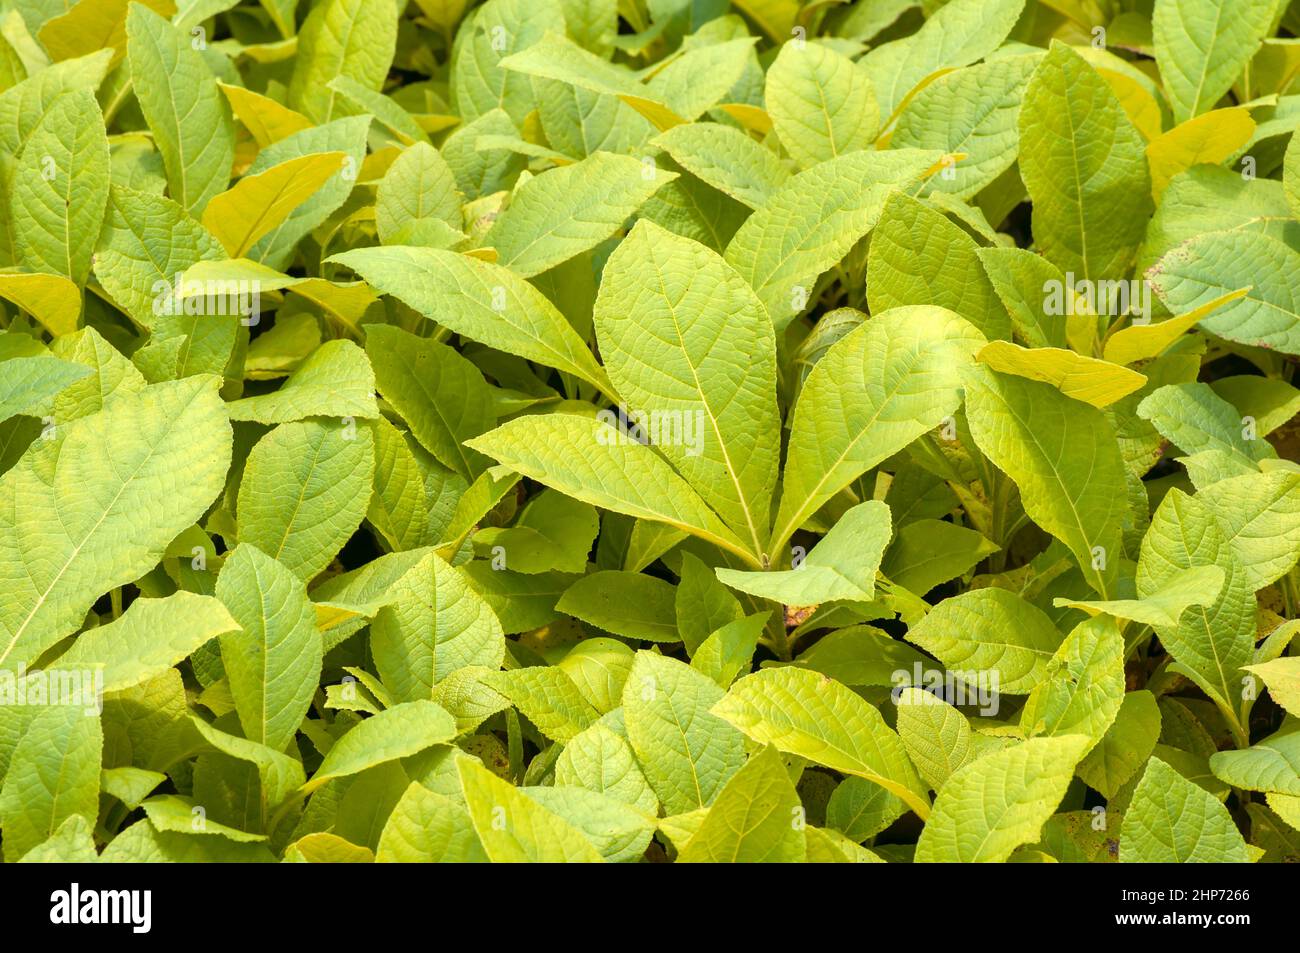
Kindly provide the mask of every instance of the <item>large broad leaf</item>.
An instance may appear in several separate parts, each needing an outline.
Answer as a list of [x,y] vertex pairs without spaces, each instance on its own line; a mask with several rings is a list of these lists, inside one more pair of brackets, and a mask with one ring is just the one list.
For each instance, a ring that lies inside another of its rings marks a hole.
[[9,184],[10,208],[17,260],[29,270],[65,276],[81,286],[86,281],[105,212],[109,187],[109,153],[103,117],[92,93],[78,89],[58,98],[33,131],[15,167]]
[[494,458],[519,473],[583,501],[635,517],[662,522],[710,540],[757,563],[757,559],[657,452],[601,419],[558,413],[520,417],[466,444],[472,448]]
[[847,57],[820,43],[784,43],[766,75],[764,100],[777,135],[786,149],[804,168],[871,145],[879,126],[879,115],[871,83],[866,71]]
[[46,405],[48,401],[75,381],[90,374],[89,368],[46,355],[12,358],[0,363],[3,378],[0,382],[0,422],[18,414],[29,414]]
[[225,633],[220,640],[221,653],[234,704],[247,738],[282,751],[298,729],[319,686],[322,664],[322,641],[315,625],[315,614],[301,580],[279,562],[247,542],[227,556],[217,581],[216,593],[243,630]]
[[127,16],[127,48],[133,87],[166,168],[170,197],[191,214],[201,214],[211,198],[227,189],[234,156],[234,132],[229,106],[221,94],[203,55],[191,47],[190,39],[160,16],[139,4],[131,6]]
[[1136,582],[1139,596],[1148,596],[1158,591],[1185,570],[1202,566],[1217,566],[1226,576],[1218,597],[1208,606],[1191,606],[1181,616],[1176,626],[1158,626],[1156,630],[1164,646],[1204,691],[1229,714],[1234,710],[1241,683],[1240,668],[1252,660],[1255,632],[1253,591],[1247,571],[1235,556],[1213,512],[1199,499],[1174,488],[1161,500],[1142,543]]
[[954,314],[938,307],[896,308],[865,323],[833,345],[809,375],[796,406],[784,473],[783,492],[772,538],[771,551],[778,550],[809,517],[850,482],[942,422],[960,403],[961,369],[985,341],[978,331]]
[[713,713],[729,722],[756,741],[808,759],[841,772],[867,778],[901,798],[923,819],[929,815],[929,798],[896,733],[886,725],[878,710],[845,686],[810,670],[791,667],[765,670],[739,680],[712,709]]
[[725,259],[748,281],[768,309],[777,330],[781,331],[812,302],[813,287],[820,275],[841,260],[875,225],[891,188],[915,186],[941,157],[941,153],[910,149],[882,151],[864,150],[823,162],[788,180],[762,207],[745,221],[726,249]]
[[680,851],[679,863],[778,863],[803,861],[806,849],[802,825],[797,823],[803,809],[788,770],[776,749],[769,746],[750,759],[726,784],[704,818],[697,831]]
[[1090,280],[1123,278],[1140,242],[1151,205],[1149,176],[1142,137],[1132,125],[1106,81],[1074,51],[1054,40],[1050,51],[1037,67],[1026,88],[1020,115],[1020,171],[1033,202],[1033,235],[1046,257],[1061,268]]
[[447,711],[431,701],[423,700],[399,704],[363,720],[347,731],[329,750],[316,772],[304,787],[305,792],[314,790],[331,779],[353,775],[380,764],[416,754],[432,746],[449,742],[456,734],[455,721]]
[[221,244],[178,204],[164,197],[115,186],[110,191],[103,232],[95,255],[94,268],[96,276],[114,301],[136,322],[144,327],[151,327],[157,319],[167,296],[175,291],[176,277],[201,260],[220,260],[226,257]]
[[1181,123],[1211,108],[1227,93],[1251,59],[1271,27],[1276,4],[1270,0],[1160,0],[1155,5],[1152,23],[1155,55],[1165,90],[1171,102],[1176,123]]
[[654,140],[653,144],[660,146],[683,168],[709,185],[753,209],[759,209],[790,176],[790,170],[779,158],[737,129],[719,123],[701,122],[673,126]]
[[755,295],[731,267],[707,248],[643,220],[621,244],[605,265],[594,314],[601,353],[616,391],[630,409],[677,424],[678,439],[659,443],[663,454],[735,532],[757,553],[765,545],[780,452],[779,418],[775,400],[777,369],[771,319]]
[[994,672],[998,675],[997,691],[1012,694],[1025,694],[1049,676],[1052,659],[1063,642],[1063,636],[1046,614],[1013,591],[988,586],[942,600],[922,619],[908,629],[907,638],[939,659],[950,671],[975,673]]
[[957,709],[932,693],[916,687],[908,687],[899,691],[895,697],[897,708],[897,730],[905,750],[921,776],[932,789],[940,790],[953,773],[975,757],[971,729],[966,717]]
[[796,568],[784,571],[752,572],[719,567],[716,571],[720,580],[735,589],[788,605],[811,605],[842,599],[870,602],[875,592],[875,576],[891,533],[889,506],[879,501],[867,501],[846,511]]
[[432,791],[417,782],[412,782],[394,807],[383,828],[375,858],[377,862],[408,863],[460,863],[485,862],[487,858],[466,808],[456,800],[446,795]]
[[1116,624],[1108,619],[1094,619],[1080,624],[1066,638],[1047,667],[1047,676],[1031,693],[1021,713],[1020,724],[1027,737],[1078,735],[1090,740],[1084,755],[1099,743],[1116,718],[1124,698],[1124,640]]
[[609,388],[608,379],[578,334],[548,298],[510,269],[445,250],[401,247],[357,249],[330,259],[353,269],[377,290],[393,295],[413,308],[455,332],[497,349],[574,374],[602,389]]
[[1041,57],[1038,53],[1019,56],[1006,56],[946,74],[922,88],[901,113],[891,141],[894,146],[938,150],[952,156],[963,156],[928,180],[926,188],[968,199],[990,184],[1017,161],[1019,147],[1019,116],[1024,87]]
[[342,152],[327,152],[288,160],[257,174],[244,177],[233,187],[212,198],[203,211],[202,223],[222,243],[231,258],[240,258],[246,255],[257,241],[283,222],[292,211],[304,203],[340,170],[346,157]]
[[118,619],[90,630],[78,636],[69,649],[52,664],[54,669],[77,670],[103,667],[99,674],[101,690],[105,692],[123,691],[156,678],[215,638],[238,632],[242,623],[231,615],[218,599],[180,591],[161,599],[140,598],[134,601]]
[[976,368],[967,377],[967,415],[972,436],[986,457],[1017,484],[1026,515],[1067,545],[1092,587],[1104,598],[1109,598],[1115,588],[1121,553],[1121,534],[1126,513],[1126,481],[1124,467],[1111,424],[1098,409],[1066,396],[1048,384]]
[[489,860],[498,863],[529,863],[601,862],[602,857],[590,840],[571,824],[518,789],[470,759],[463,759],[458,764],[461,786],[472,822]]
[[467,449],[469,439],[484,433],[496,421],[488,387],[477,367],[451,347],[431,338],[421,338],[389,325],[372,325],[367,332],[367,350],[380,392],[406,421],[417,440],[442,464],[454,470],[467,481],[475,478],[483,470],[485,462],[481,456]]
[[377,418],[379,413],[374,400],[375,377],[365,354],[351,341],[326,341],[314,350],[276,391],[243,399],[230,404],[228,410],[232,420],[252,420],[262,423],[283,423],[314,416]]
[[1151,757],[1122,821],[1119,855],[1120,862],[1157,863],[1244,863],[1248,861],[1247,848],[1226,807],[1211,794],[1183,776],[1159,758]]
[[262,438],[250,452],[239,487],[237,509],[239,542],[251,543],[304,580],[310,580],[327,566],[364,518],[370,494],[374,461],[373,438],[365,426],[314,421],[283,424]]
[[4,831],[4,857],[6,861],[15,861],[56,833],[67,818],[78,814],[90,822],[98,815],[101,756],[103,737],[99,718],[89,717],[81,706],[54,705],[37,709],[26,725],[22,736],[14,750],[0,790],[0,824]]
[[745,739],[735,728],[709,711],[723,697],[723,690],[706,676],[671,658],[639,651],[623,689],[623,707],[628,739],[641,769],[667,814],[677,814],[708,806],[745,761]]
[[1066,735],[1055,738],[1032,739],[980,758],[955,772],[939,792],[931,815],[917,842],[916,862],[1004,862],[1018,846],[1037,841],[1042,826],[1058,808],[1088,739]]
[[936,9],[923,26],[910,36],[877,46],[863,60],[863,65],[875,87],[882,117],[889,117],[927,80],[944,71],[967,65],[985,57],[999,46],[1015,25],[1025,5],[1023,0],[951,0]]
[[483,240],[498,251],[498,262],[528,278],[554,267],[587,250],[612,235],[654,193],[677,177],[676,173],[658,170],[632,157],[599,152],[578,163],[553,169],[530,180],[513,195],[508,210],[499,217]]
[[289,88],[289,105],[321,124],[345,114],[330,81],[341,75],[370,88],[378,89],[384,81],[392,63],[397,37],[397,12],[393,0],[325,0],[313,8],[299,31],[297,52]]
[[453,671],[472,665],[499,667],[506,647],[500,624],[491,609],[469,585],[463,575],[433,553],[427,554],[388,588],[383,598],[389,603],[375,615],[371,625],[371,646],[377,670],[394,697],[403,701],[429,698],[434,686]]
[[1175,313],[1193,311],[1245,286],[1250,289],[1239,300],[1231,300],[1201,319],[1199,326],[1226,339],[1257,347],[1265,347],[1291,354],[1300,354],[1300,288],[1296,277],[1300,254],[1284,242],[1261,231],[1236,230],[1201,233],[1169,252],[1147,274],[1154,290],[1166,307]]
[[1236,788],[1295,796],[1300,796],[1300,732],[1285,729],[1244,750],[1219,752],[1211,756],[1210,766],[1215,775]]
[[908,305],[930,305],[949,309],[972,323],[988,339],[1011,337],[1011,323],[977,255],[978,245],[966,231],[936,210],[902,193],[892,194],[872,235],[868,265],[868,304],[873,314]]
[[58,427],[52,439],[39,441],[0,481],[0,577],[8,594],[0,608],[0,665],[11,667],[28,662],[75,629],[100,594],[135,580],[154,567],[173,538],[199,519],[221,490],[230,460],[231,429],[211,378],[195,378],[150,387],[140,393],[121,395],[104,411]]

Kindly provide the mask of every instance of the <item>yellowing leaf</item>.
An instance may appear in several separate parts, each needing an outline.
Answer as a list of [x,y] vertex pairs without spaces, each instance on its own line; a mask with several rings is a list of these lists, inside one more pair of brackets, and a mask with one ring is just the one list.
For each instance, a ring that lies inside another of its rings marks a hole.
[[1217,165],[1234,156],[1250,139],[1255,129],[1255,123],[1245,107],[1216,110],[1196,117],[1175,127],[1147,144],[1146,151],[1151,171],[1152,195],[1158,203],[1172,176],[1194,165],[1204,163]]
[[277,226],[341,169],[345,156],[340,151],[289,159],[260,173],[243,177],[229,190],[213,197],[204,210],[201,222],[223,245],[231,258],[243,258],[256,242]]
[[1039,348],[1027,349],[1007,341],[992,341],[979,352],[977,359],[994,370],[1052,384],[1068,397],[1099,407],[1105,407],[1140,389],[1146,384],[1147,378],[1143,375],[1111,362],[1088,357],[1061,348]]

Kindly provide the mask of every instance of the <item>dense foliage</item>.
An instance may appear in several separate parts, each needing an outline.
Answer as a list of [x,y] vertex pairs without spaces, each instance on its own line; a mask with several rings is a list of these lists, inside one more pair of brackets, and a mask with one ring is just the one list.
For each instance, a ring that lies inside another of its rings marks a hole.
[[256,861],[1272,861],[1300,859],[1300,466],[1300,239],[1299,18],[1283,0],[414,0],[2,0],[0,39],[0,832],[4,859]]

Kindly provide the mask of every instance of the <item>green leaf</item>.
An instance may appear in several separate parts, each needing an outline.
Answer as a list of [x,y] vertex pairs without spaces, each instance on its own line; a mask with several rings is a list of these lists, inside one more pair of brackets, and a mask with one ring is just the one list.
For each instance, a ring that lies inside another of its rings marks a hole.
[[234,157],[234,131],[229,107],[221,93],[203,55],[192,48],[188,37],[143,5],[130,6],[127,16],[127,48],[133,89],[163,159],[171,198],[191,214],[201,214],[210,199],[227,189]]
[[393,695],[404,702],[429,698],[436,684],[456,670],[469,666],[499,667],[504,657],[505,645],[501,626],[492,610],[471,587],[463,575],[434,553],[426,554],[385,591],[384,598],[388,604],[378,611],[371,624],[371,648],[378,672]]
[[576,375],[599,388],[609,389],[608,379],[572,326],[545,296],[511,270],[448,251],[420,248],[373,248],[350,251],[330,259],[353,269],[377,290],[393,296],[455,332],[498,349]]
[[990,587],[977,589],[943,600],[907,631],[907,638],[939,659],[949,670],[974,672],[995,671],[999,676],[998,691],[1010,694],[1025,694],[1049,676],[1049,663],[1063,642],[1063,637],[1046,614],[1017,594],[1005,589]]
[[69,817],[79,815],[92,824],[98,815],[100,767],[103,738],[99,718],[88,716],[80,705],[53,705],[39,708],[32,715],[14,749],[0,791],[0,824],[4,831],[3,849],[5,861],[16,861],[54,835]]
[[915,862],[1003,862],[1019,845],[1036,842],[1043,825],[1059,806],[1088,739],[1065,734],[1055,738],[1035,738],[992,753],[964,766],[950,777],[936,799],[932,813],[918,841]]
[[465,759],[458,763],[461,784],[472,822],[489,860],[495,863],[539,862],[544,863],[601,862],[602,858],[591,841],[567,821],[475,762]]
[[737,129],[718,123],[699,123],[676,124],[651,142],[663,149],[684,169],[707,184],[753,209],[760,209],[790,176],[790,172],[777,156]]
[[1068,635],[1048,664],[1046,677],[1032,691],[1021,712],[1020,725],[1026,736],[1083,736],[1090,742],[1081,754],[1086,754],[1101,740],[1118,715],[1125,693],[1124,640],[1116,624],[1109,619],[1093,619],[1080,624]]
[[253,544],[306,582],[321,573],[360,524],[368,505],[374,463],[373,442],[369,429],[351,424],[305,421],[280,425],[260,440],[250,452],[239,487],[237,505],[239,541]]
[[33,130],[13,169],[8,191],[17,261],[29,270],[64,275],[80,286],[86,282],[107,204],[109,187],[109,152],[102,114],[91,92],[78,89],[56,99]]
[[678,177],[675,173],[659,170],[632,157],[599,152],[578,163],[550,170],[524,183],[512,197],[509,207],[495,222],[483,241],[497,249],[499,263],[528,278],[565,262],[611,236],[657,190]]
[[556,603],[556,610],[571,615],[611,633],[628,638],[656,642],[674,642],[679,640],[675,608],[675,591],[670,584],[645,574],[604,569],[577,580]]
[[392,0],[324,0],[311,10],[298,33],[298,49],[289,88],[289,105],[320,124],[345,114],[330,83],[336,77],[345,76],[369,88],[379,90],[392,64],[397,36],[397,10]]
[[82,814],[73,814],[66,818],[53,835],[18,859],[20,863],[95,863],[99,859],[92,836],[91,822]]
[[1000,45],[1015,25],[1025,5],[1023,0],[951,0],[935,11],[914,34],[878,46],[863,58],[862,64],[874,84],[882,116],[889,117],[904,104],[916,88],[939,73],[983,59]]
[[1247,671],[1259,676],[1264,682],[1274,701],[1289,713],[1300,718],[1300,658],[1286,657],[1242,667]]
[[52,668],[73,671],[102,666],[100,689],[105,692],[123,691],[154,679],[188,657],[212,639],[238,632],[242,623],[229,612],[217,598],[179,591],[163,599],[140,598],[134,601],[120,618],[82,633],[52,664]]
[[1217,598],[1208,606],[1191,606],[1181,615],[1177,626],[1159,626],[1156,630],[1164,646],[1204,691],[1222,707],[1231,710],[1240,687],[1239,669],[1251,661],[1255,637],[1254,606],[1247,573],[1233,554],[1211,510],[1197,498],[1174,488],[1166,495],[1152,516],[1151,524],[1143,540],[1137,568],[1137,590],[1140,598],[1153,594],[1174,581],[1184,570],[1202,566],[1216,566],[1224,571],[1224,584]]
[[783,571],[755,572],[743,571],[719,567],[715,572],[721,581],[740,591],[788,605],[812,605],[835,600],[871,601],[875,592],[875,576],[892,531],[888,505],[874,500],[856,505],[845,512],[830,530],[794,569]]
[[243,258],[261,238],[281,224],[297,208],[309,199],[339,171],[346,157],[342,152],[328,152],[288,160],[258,173],[241,178],[235,186],[213,197],[203,210],[202,223],[223,245],[231,258]]
[[906,802],[923,820],[929,816],[929,800],[924,787],[907,756],[897,734],[886,725],[878,710],[841,684],[811,671],[791,667],[764,670],[739,680],[712,709],[713,713],[736,726],[753,740],[808,759],[844,773],[856,775],[879,784]]
[[804,168],[871,146],[879,126],[878,108],[867,72],[847,57],[820,43],[784,43],[766,75],[764,99],[776,133],[788,152]]
[[480,437],[466,442],[469,447],[496,459],[510,469],[585,502],[631,516],[661,522],[695,534],[756,562],[737,537],[653,448],[637,442],[602,419],[559,413],[519,417]]
[[1154,749],[1161,732],[1161,714],[1155,698],[1150,691],[1142,690],[1125,694],[1117,715],[1101,740],[1084,758],[1077,767],[1078,776],[1109,800],[1115,797],[1122,787],[1140,771]]
[[[780,451],[779,417],[774,395],[777,376],[775,342],[766,310],[738,274],[711,250],[646,222],[639,222],[606,262],[593,313],[602,355],[615,389],[629,408],[647,416],[647,427],[658,425],[660,451],[734,531],[758,553],[765,543]],[[724,328],[735,344],[723,346]]]
[[999,548],[978,532],[943,520],[921,519],[902,526],[886,553],[880,567],[882,573],[893,583],[915,593],[927,593],[935,587],[965,573]]
[[46,407],[51,399],[74,382],[90,374],[90,370],[78,364],[48,356],[42,356],[16,357],[0,363],[4,376],[0,383],[0,422],[18,414],[32,414]]
[[574,786],[609,795],[652,815],[658,810],[659,801],[637,762],[628,741],[599,721],[571,738],[556,761],[556,784]]
[[1277,5],[1269,0],[1243,0],[1239,2],[1224,0],[1162,0],[1156,5],[1152,19],[1154,51],[1165,90],[1169,97],[1176,125],[1209,110],[1226,94],[1248,64],[1272,26],[1273,10]]
[[1068,397],[1099,408],[1105,408],[1139,390],[1148,383],[1144,375],[1108,361],[1092,358],[1061,348],[1023,348],[1007,341],[993,341],[979,352],[978,360],[996,371],[1051,384]]
[[1168,309],[1175,313],[1187,312],[1225,297],[1232,291],[1249,286],[1248,292],[1201,319],[1200,327],[1225,339],[1257,347],[1265,347],[1291,354],[1300,354],[1300,314],[1295,303],[1298,290],[1294,270],[1298,253],[1286,243],[1263,232],[1244,230],[1202,232],[1164,255],[1148,273],[1153,289]]
[[251,544],[238,545],[226,558],[217,581],[216,594],[243,630],[224,633],[220,640],[222,658],[234,703],[247,738],[282,751],[298,729],[319,686],[322,667],[322,641],[315,627],[315,615],[301,581],[287,568]]
[[95,254],[94,273],[113,300],[139,325],[148,328],[157,320],[163,304],[175,290],[176,277],[201,260],[220,260],[226,258],[223,246],[177,203],[163,197],[114,186],[110,192],[103,233]]
[[0,479],[0,571],[9,595],[0,608],[0,665],[9,668],[31,661],[77,627],[100,594],[138,579],[156,565],[166,547],[178,534],[199,519],[221,490],[230,458],[231,430],[210,377],[151,386],[138,394],[120,394],[105,411],[58,426],[53,439],[40,441]]
[[442,225],[458,231],[462,225],[461,207],[464,200],[457,190],[454,174],[442,155],[426,142],[418,142],[405,150],[392,164],[378,186],[376,200],[376,226],[381,242],[386,245],[431,245],[445,230]]
[[653,818],[610,796],[580,788],[547,785],[519,788],[524,794],[567,822],[590,841],[604,860],[611,863],[635,862],[643,856],[656,828]]
[[938,211],[900,192],[890,195],[872,237],[868,262],[869,275],[868,302],[873,314],[908,305],[930,305],[948,309],[972,323],[987,338],[1010,338],[1011,324],[978,258],[976,242],[967,232]]
[[494,672],[484,678],[488,685],[506,697],[546,736],[562,743],[569,742],[573,737],[591,726],[597,719],[597,712],[582,695],[577,686],[565,672],[555,666],[534,666],[503,672]]
[[299,760],[257,742],[232,735],[217,728],[190,712],[188,719],[205,742],[217,751],[232,758],[252,764],[256,771],[260,785],[258,810],[269,819],[269,812],[286,801],[304,782],[304,772]]
[[1121,863],[1244,863],[1248,861],[1246,844],[1225,807],[1211,794],[1185,778],[1158,757],[1152,757],[1134,792],[1121,829],[1119,858]]
[[383,763],[416,754],[432,746],[450,741],[456,734],[454,719],[442,708],[430,700],[401,703],[360,721],[335,742],[312,777],[303,787],[304,792],[315,790],[331,779],[353,775]]
[[777,551],[804,522],[846,485],[943,421],[960,403],[960,370],[984,342],[975,329],[950,312],[936,307],[896,309],[861,325],[832,346],[810,373],[796,405],[783,479],[783,492],[769,551]]
[[936,695],[917,687],[907,687],[896,695],[898,734],[909,757],[926,783],[934,790],[941,790],[950,776],[974,757],[969,723],[961,712]]
[[1089,583],[1103,598],[1109,598],[1115,587],[1121,552],[1121,533],[1126,513],[1125,469],[1110,425],[1098,409],[1065,396],[1050,385],[977,369],[967,376],[966,409],[972,437],[988,459],[1017,483],[1025,512],[1033,521],[1063,542],[1073,554]]
[[925,183],[928,189],[968,199],[990,185],[1017,160],[1020,144],[1018,121],[1024,88],[1041,57],[1036,54],[1001,57],[944,74],[922,88],[902,111],[890,142],[896,147],[936,150],[953,157],[964,156]]
[[1050,48],[1026,86],[1019,120],[1021,145],[1019,168],[1033,203],[1033,234],[1047,260],[1088,280],[1119,279],[1132,262],[1151,208],[1150,183],[1143,141],[1105,80],[1080,56],[1058,40]]
[[745,759],[744,738],[736,729],[709,711],[723,696],[723,690],[704,675],[675,660],[643,651],[638,653],[623,690],[623,704],[628,740],[644,775],[669,816],[710,805],[731,776],[739,769]]
[[695,833],[681,850],[678,858],[681,863],[786,863],[803,861],[806,851],[802,819],[803,809],[788,770],[776,749],[769,745],[749,760],[724,786]]
[[1295,796],[1300,794],[1300,732],[1285,729],[1243,750],[1218,752],[1210,757],[1210,767],[1216,776],[1236,788]]
[[789,179],[740,228],[728,246],[724,257],[749,283],[768,310],[779,333],[812,301],[813,286],[821,274],[836,264],[875,226],[891,189],[914,187],[942,156],[936,152],[902,149],[884,151],[862,150],[818,164]]
[[314,416],[377,418],[379,414],[374,398],[375,376],[364,353],[350,341],[326,341],[311,353],[276,391],[232,402],[227,409],[232,420],[249,420],[270,424],[284,423]]
[[395,805],[384,826],[376,853],[376,862],[407,863],[455,863],[486,862],[487,858],[465,807],[452,798],[432,791],[417,782],[413,782]]

